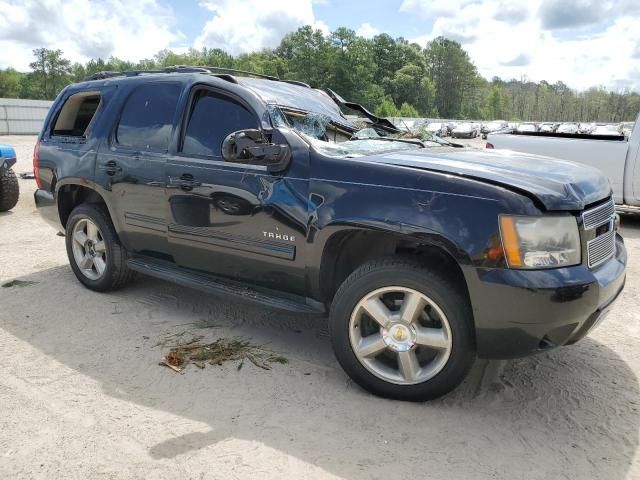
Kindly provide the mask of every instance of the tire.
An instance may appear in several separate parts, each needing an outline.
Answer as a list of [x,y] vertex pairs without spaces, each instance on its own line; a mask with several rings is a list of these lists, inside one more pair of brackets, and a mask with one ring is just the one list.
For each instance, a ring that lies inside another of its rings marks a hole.
[[[348,375],[365,390],[382,397],[408,401],[425,401],[439,397],[451,391],[462,382],[475,360],[475,344],[472,313],[466,294],[446,274],[430,269],[410,258],[389,257],[368,262],[357,269],[342,284],[335,296],[331,309],[329,323],[330,337],[337,360]],[[398,308],[398,297],[403,294],[400,308],[407,298],[419,298],[423,307],[416,307],[419,319],[402,327],[395,326],[398,314],[386,309],[395,319],[386,330],[373,320],[361,305],[368,305],[368,298],[391,302],[391,307]],[[377,345],[376,351],[383,347],[379,356],[362,359],[363,345]],[[413,350],[419,368],[401,366],[417,364],[408,361]],[[365,328],[380,331],[364,336]],[[424,335],[424,331],[437,333],[437,335]],[[395,356],[396,372],[392,368]],[[425,331],[424,321],[430,323]],[[431,345],[438,345],[432,351]]]
[[[65,236],[67,253],[71,267],[78,280],[85,286],[91,290],[103,292],[116,289],[124,285],[133,279],[136,273],[127,267],[127,252],[121,244],[112,223],[108,212],[104,206],[99,204],[81,204],[72,211],[67,222]],[[85,241],[84,245],[79,241],[77,232],[84,232],[89,241],[93,236],[88,234],[90,223],[94,224],[98,230],[96,238],[102,242],[92,241],[92,245]],[[93,265],[81,265],[77,253],[83,253],[87,254],[94,253]],[[102,259],[101,265],[102,269],[98,268],[97,256]]]
[[18,180],[14,172],[11,168],[7,168],[0,176],[0,212],[11,210],[17,203],[19,199],[19,185]]

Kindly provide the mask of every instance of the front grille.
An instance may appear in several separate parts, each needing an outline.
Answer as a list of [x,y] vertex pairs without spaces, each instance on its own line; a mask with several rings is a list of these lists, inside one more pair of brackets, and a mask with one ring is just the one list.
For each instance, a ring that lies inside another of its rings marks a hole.
[[584,229],[586,230],[590,230],[606,223],[615,215],[615,205],[613,199],[610,199],[607,203],[586,211],[582,214]]
[[614,228],[615,210],[615,205],[612,198],[605,203],[594,208],[584,211],[582,215],[584,233],[587,239],[586,246],[588,267],[592,268],[600,264],[610,258],[615,252],[615,232]]
[[596,266],[603,262],[612,256],[615,250],[615,231],[611,230],[587,242],[587,248],[588,266],[591,268]]

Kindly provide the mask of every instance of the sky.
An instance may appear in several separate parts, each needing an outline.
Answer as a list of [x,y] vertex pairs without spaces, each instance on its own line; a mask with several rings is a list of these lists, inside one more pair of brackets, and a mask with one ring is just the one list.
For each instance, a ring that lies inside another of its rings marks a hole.
[[461,43],[482,75],[488,79],[494,77],[555,81],[562,80],[574,89],[583,90],[592,86],[603,86],[613,90],[630,89],[640,91],[640,0],[198,0],[0,0],[0,68],[12,67],[27,72],[33,48],[62,49],[66,57],[82,63],[90,58],[115,56],[129,60],[148,58],[165,48],[181,52],[190,47],[219,47],[236,54],[277,46],[283,35],[309,23],[327,33],[343,25],[366,37],[384,33],[424,45],[440,34]]

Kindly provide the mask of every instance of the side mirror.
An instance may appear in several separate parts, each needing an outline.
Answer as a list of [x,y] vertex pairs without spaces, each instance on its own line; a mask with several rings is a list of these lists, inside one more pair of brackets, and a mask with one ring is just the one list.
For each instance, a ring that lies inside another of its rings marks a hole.
[[285,169],[290,162],[291,156],[291,148],[286,144],[279,144],[269,143],[263,132],[256,129],[248,129],[234,132],[228,135],[224,140],[222,144],[222,155],[225,161],[239,163],[247,163],[253,161],[264,161],[269,172],[279,172]]

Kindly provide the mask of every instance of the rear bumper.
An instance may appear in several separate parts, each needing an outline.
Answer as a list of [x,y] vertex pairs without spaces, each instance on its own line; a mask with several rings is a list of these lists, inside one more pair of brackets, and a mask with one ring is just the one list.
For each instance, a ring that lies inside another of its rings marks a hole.
[[623,289],[626,276],[627,253],[621,237],[617,235],[615,255],[592,271],[582,265],[568,268],[532,271],[501,269],[474,269],[465,271],[474,314],[478,355],[484,358],[514,358],[540,352],[556,346],[572,344],[584,337],[590,330],[602,320]]
[[42,218],[50,225],[58,231],[63,231],[64,229],[60,222],[60,218],[56,200],[54,194],[48,191],[40,189],[37,189],[34,194],[35,205]]

